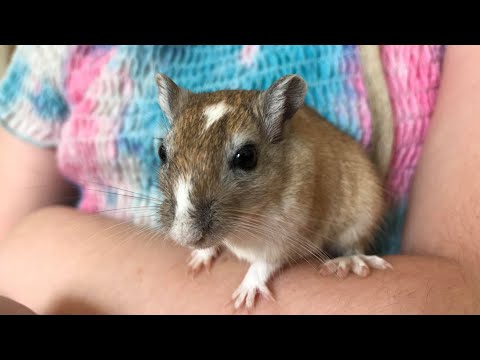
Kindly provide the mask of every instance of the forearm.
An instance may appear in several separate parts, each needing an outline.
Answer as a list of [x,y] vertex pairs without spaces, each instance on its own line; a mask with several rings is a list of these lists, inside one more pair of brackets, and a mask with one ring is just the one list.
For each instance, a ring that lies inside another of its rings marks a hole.
[[22,217],[35,210],[45,206],[56,204],[66,204],[74,200],[75,194],[74,188],[67,184],[59,172],[56,165],[55,153],[53,149],[40,148],[25,142],[15,137],[0,127],[0,168],[2,172],[0,179],[0,242],[8,232]]
[[405,254],[438,255],[454,259],[469,269],[467,273],[474,286],[480,284],[480,278],[478,269],[480,262],[480,249],[478,245],[480,234],[480,223],[479,219],[480,209],[480,149],[478,139],[480,135],[480,124],[478,120],[480,115],[480,46],[450,46],[446,52],[441,85],[436,106],[416,174],[409,202],[409,209],[403,242]]
[[[105,313],[233,313],[232,307],[225,305],[244,276],[247,265],[225,257],[218,259],[210,274],[201,274],[195,280],[187,275],[186,263],[188,255],[186,250],[169,245],[158,238],[153,240],[150,234],[137,229],[138,237],[131,226],[103,218],[81,215],[67,209],[46,209],[29,216],[17,226],[0,248],[0,293],[29,306],[37,313]],[[288,268],[273,278],[272,289],[278,301],[271,303],[259,300],[255,313],[304,314],[325,314],[370,313],[374,314],[437,313],[478,313],[474,294],[464,281],[461,269],[457,264],[440,258],[395,256],[389,258],[395,269],[390,271],[374,271],[368,278],[349,277],[343,280],[323,277],[308,263]]]

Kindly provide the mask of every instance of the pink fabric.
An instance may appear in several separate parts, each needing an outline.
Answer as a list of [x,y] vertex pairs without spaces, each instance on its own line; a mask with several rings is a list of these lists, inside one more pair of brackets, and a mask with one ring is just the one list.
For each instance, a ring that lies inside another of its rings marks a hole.
[[444,47],[435,45],[413,45],[407,46],[389,45],[382,46],[381,53],[391,100],[394,119],[395,142],[390,172],[387,182],[387,187],[395,199],[402,198],[408,193],[433,111],[439,86]]
[[[72,116],[62,129],[62,139],[91,139],[98,138],[101,134],[100,130],[105,121],[97,115],[99,111],[99,103],[97,98],[89,96],[89,91],[93,94],[103,94],[98,87],[102,86],[101,78],[108,70],[106,66],[111,58],[114,51],[100,50],[94,50],[86,46],[77,48],[77,55],[73,53],[67,66],[68,77],[65,83],[66,93],[71,102]],[[105,198],[101,193],[88,191],[88,186],[92,187],[92,181],[98,180],[99,173],[102,169],[98,167],[99,161],[106,156],[99,153],[95,142],[91,141],[78,142],[75,148],[65,146],[59,147],[58,159],[60,167],[64,175],[78,183],[86,184],[86,187],[80,210],[90,212],[97,211],[105,207]],[[79,178],[79,174],[88,174],[90,183],[86,183]],[[114,141],[116,132],[112,127],[109,136]],[[108,146],[109,152],[115,149],[114,145]],[[84,159],[80,161],[69,161],[69,159]],[[65,154],[72,150],[76,154]],[[112,125],[118,127],[118,121]],[[102,128],[102,133],[106,133]]]
[[[362,129],[362,136],[360,140],[362,145],[366,146],[370,143],[371,139],[372,126],[371,117],[371,113],[367,101],[363,101],[358,103],[358,110],[360,122],[360,125]],[[367,93],[363,79],[360,75],[354,79],[354,86],[357,93],[359,93],[362,98],[367,98]]]
[[244,65],[249,66],[253,64],[256,56],[260,49],[260,45],[244,45],[240,57],[240,63]]

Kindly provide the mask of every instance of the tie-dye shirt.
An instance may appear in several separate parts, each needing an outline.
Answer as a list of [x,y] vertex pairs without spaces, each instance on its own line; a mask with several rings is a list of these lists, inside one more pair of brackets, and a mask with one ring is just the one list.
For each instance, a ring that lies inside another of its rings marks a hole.
[[[157,72],[166,73],[180,85],[194,91],[210,91],[228,88],[265,89],[274,81],[285,74],[296,73],[304,77],[309,86],[306,103],[317,110],[336,126],[367,147],[371,140],[371,112],[367,99],[358,46],[352,45],[259,46],[255,45],[179,46],[167,45],[145,46],[57,46],[45,45],[41,46],[19,46],[0,86],[0,124],[18,137],[37,145],[56,148],[59,169],[66,178],[78,185],[82,195],[77,207],[82,211],[90,212],[118,209],[104,214],[151,223],[155,219],[153,206],[161,196],[157,183],[158,158],[155,139],[161,137],[169,125],[157,102],[157,90],[153,75]],[[394,145],[391,165],[386,186],[394,201],[387,223],[388,228],[380,238],[378,250],[383,253],[398,253],[404,215],[413,174],[435,103],[444,51],[444,47],[435,45],[395,46],[381,46],[381,57],[394,119]]]

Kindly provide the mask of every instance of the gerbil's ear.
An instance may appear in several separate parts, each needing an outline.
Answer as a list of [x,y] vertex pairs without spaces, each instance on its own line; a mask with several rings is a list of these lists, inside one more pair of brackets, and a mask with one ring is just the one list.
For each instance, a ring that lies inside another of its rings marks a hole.
[[178,115],[180,114],[182,107],[190,91],[183,89],[173,82],[174,81],[164,74],[158,73],[155,76],[155,78],[159,93],[159,104],[161,108],[170,122],[173,123]]
[[303,78],[297,75],[287,75],[278,80],[268,89],[261,95],[263,111],[263,120],[266,132],[271,142],[275,142],[281,139],[285,122],[292,118],[293,116],[303,104],[307,90],[307,84]]

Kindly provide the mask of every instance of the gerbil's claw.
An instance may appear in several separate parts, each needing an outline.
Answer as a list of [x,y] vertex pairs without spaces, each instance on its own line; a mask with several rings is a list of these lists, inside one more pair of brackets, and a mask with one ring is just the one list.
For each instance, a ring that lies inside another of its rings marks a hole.
[[370,273],[370,268],[382,270],[389,269],[393,269],[392,265],[383,259],[377,256],[359,255],[355,255],[339,257],[325,262],[320,270],[320,274],[325,276],[335,274],[339,277],[344,278],[351,272],[359,276],[364,277],[368,276]]
[[211,267],[213,262],[219,251],[215,248],[207,248],[209,249],[194,250],[191,254],[190,259],[188,263],[188,273],[194,277],[204,269],[206,269],[207,273],[210,273]]
[[254,308],[256,295],[259,294],[269,301],[274,302],[276,301],[274,297],[268,287],[264,284],[250,285],[242,283],[235,291],[232,296],[232,300],[228,303],[234,302],[234,306],[237,311],[243,306],[250,312]]
[[259,261],[253,263],[250,267],[241,283],[232,295],[232,300],[234,303],[234,308],[237,310],[243,307],[249,312],[254,308],[256,295],[259,294],[267,300],[275,303],[275,299],[267,285],[269,280],[273,274],[280,266],[279,264],[273,264]]

